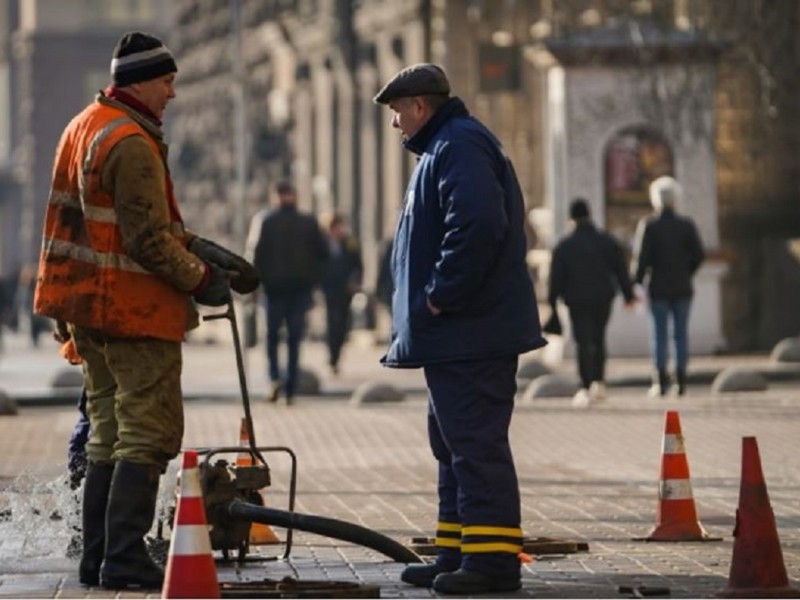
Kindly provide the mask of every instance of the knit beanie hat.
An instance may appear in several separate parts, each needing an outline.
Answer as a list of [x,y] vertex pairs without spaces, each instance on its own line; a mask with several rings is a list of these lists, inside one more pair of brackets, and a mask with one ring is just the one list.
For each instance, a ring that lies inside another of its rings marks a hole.
[[158,38],[141,32],[130,32],[123,35],[114,49],[110,70],[114,85],[121,87],[135,83],[150,80],[177,71],[176,63],[172,54]]

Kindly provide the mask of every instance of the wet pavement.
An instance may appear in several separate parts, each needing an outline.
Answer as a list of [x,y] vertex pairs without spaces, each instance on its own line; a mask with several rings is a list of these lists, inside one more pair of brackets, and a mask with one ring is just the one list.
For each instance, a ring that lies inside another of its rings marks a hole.
[[[738,505],[742,436],[756,436],[787,571],[794,587],[800,586],[800,461],[797,438],[800,431],[800,390],[794,382],[771,384],[767,391],[712,396],[708,384],[693,384],[685,398],[649,399],[644,387],[611,385],[606,404],[575,411],[567,398],[519,402],[510,433],[522,492],[524,535],[587,542],[588,552],[540,556],[523,567],[523,590],[503,597],[576,598],[621,598],[620,586],[668,588],[672,598],[709,597],[726,587],[731,566],[734,516]],[[338,376],[326,372],[324,348],[315,341],[304,346],[302,366],[320,376],[320,394],[300,396],[293,407],[264,403],[265,388],[263,350],[250,351],[247,361],[257,444],[290,447],[298,458],[297,512],[340,519],[373,529],[402,543],[431,534],[436,515],[435,470],[426,439],[426,402],[421,372],[384,370],[376,363],[383,347],[355,335]],[[63,367],[52,344],[33,351],[20,339],[6,339],[6,351],[0,358],[0,389],[19,399],[19,415],[0,417],[0,511],[11,510],[11,517],[0,521],[0,598],[47,598],[112,597],[116,592],[81,587],[77,578],[77,560],[65,556],[77,513],[65,477],[65,445],[77,414],[68,395],[56,405],[36,401]],[[217,562],[217,576],[222,583],[292,577],[305,581],[339,581],[378,586],[383,598],[428,598],[436,594],[399,582],[402,566],[371,549],[297,530],[289,559],[249,562],[242,566]],[[223,331],[212,344],[198,338],[185,346],[184,384],[187,394],[185,448],[237,445],[242,411],[233,351]],[[716,542],[659,543],[635,541],[655,526],[665,409],[679,411],[700,521]],[[354,406],[349,394],[364,381],[386,381],[407,391],[403,402]],[[277,454],[268,456],[274,484],[264,491],[268,507],[286,508],[289,488],[289,461]],[[610,359],[608,381],[647,377],[646,359]],[[697,370],[720,370],[730,364],[763,364],[766,356],[744,357],[695,357],[691,365]],[[164,499],[173,494],[176,460],[160,485]],[[260,547],[257,553],[272,559],[284,552],[282,545]],[[118,593],[123,598],[160,597],[159,591]],[[568,360],[561,368],[570,374],[575,367]],[[273,528],[284,541],[286,530]]]

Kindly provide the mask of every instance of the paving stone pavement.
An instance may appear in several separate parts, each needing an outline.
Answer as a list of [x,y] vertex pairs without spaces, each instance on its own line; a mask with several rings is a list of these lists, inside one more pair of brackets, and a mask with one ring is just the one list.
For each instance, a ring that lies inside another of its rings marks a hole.
[[[763,392],[712,396],[706,387],[692,387],[686,399],[653,400],[637,389],[611,389],[607,403],[584,411],[573,409],[566,398],[518,404],[511,432],[523,501],[523,528],[527,536],[561,538],[588,542],[589,552],[543,557],[523,566],[523,589],[504,598],[620,598],[619,586],[667,586],[673,598],[709,597],[725,587],[731,565],[734,517],[738,501],[742,436],[756,436],[788,573],[795,587],[800,586],[800,461],[797,450],[800,425],[800,391],[789,382]],[[406,544],[414,536],[430,536],[436,517],[435,471],[426,440],[426,400],[420,389],[419,373],[381,370],[374,365],[376,351],[352,348],[342,376],[323,384],[344,389],[367,377],[393,377],[410,391],[402,403],[353,407],[343,394],[300,398],[292,408],[261,401],[259,377],[254,376],[253,416],[257,444],[291,447],[297,455],[299,468],[297,512],[341,519],[373,529]],[[0,598],[102,598],[114,592],[83,588],[77,581],[77,561],[64,556],[76,516],[64,476],[64,447],[76,415],[72,406],[24,406],[17,416],[0,418],[0,510],[11,509],[11,518],[0,522]],[[401,566],[374,550],[297,530],[290,559],[250,562],[241,567],[217,563],[220,581],[251,581],[292,576],[302,580],[346,581],[380,586],[383,598],[428,598],[436,594],[398,582]],[[655,525],[664,410],[679,410],[700,520],[710,534],[723,541],[698,543],[650,543],[631,540],[644,535]],[[236,398],[187,401],[185,448],[237,445],[242,405]],[[236,386],[231,355],[223,349],[188,348],[186,355],[187,370],[199,379],[193,385]],[[269,506],[287,507],[289,464],[283,455],[269,455],[274,484],[264,492]],[[165,499],[174,492],[176,460],[160,486]],[[318,348],[309,348],[303,356],[312,367],[323,360]],[[160,597],[159,593],[127,592],[116,595],[122,598]],[[263,547],[258,551],[272,559],[282,547]],[[37,376],[48,377],[43,366]],[[285,539],[285,529],[274,528]]]

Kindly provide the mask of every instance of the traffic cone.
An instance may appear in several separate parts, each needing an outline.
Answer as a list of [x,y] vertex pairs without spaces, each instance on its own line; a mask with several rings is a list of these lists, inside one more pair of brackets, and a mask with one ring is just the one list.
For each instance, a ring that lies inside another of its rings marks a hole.
[[186,450],[183,457],[183,465],[180,482],[180,489],[165,574],[162,598],[220,598],[221,594],[213,556],[201,488],[198,466],[198,455],[196,451]]
[[742,466],[739,501],[733,535],[735,539],[728,585],[718,596],[725,598],[800,598],[800,590],[790,587],[780,545],[774,516],[763,475],[756,437],[744,437],[742,441]]
[[[264,545],[281,543],[280,539],[268,525],[256,522],[252,522],[250,527],[249,540],[249,544],[254,545]],[[243,447],[249,447],[250,441],[247,425],[246,418],[241,418],[240,439],[239,444]],[[237,457],[236,466],[254,466],[253,456],[248,452],[240,452]],[[261,498],[261,506],[265,505],[262,492],[257,491]]]
[[699,522],[693,496],[688,463],[685,452],[684,441],[677,411],[667,411],[662,448],[662,459],[659,489],[659,506],[656,526],[646,538],[638,538],[647,541],[710,541],[717,538],[710,538]]

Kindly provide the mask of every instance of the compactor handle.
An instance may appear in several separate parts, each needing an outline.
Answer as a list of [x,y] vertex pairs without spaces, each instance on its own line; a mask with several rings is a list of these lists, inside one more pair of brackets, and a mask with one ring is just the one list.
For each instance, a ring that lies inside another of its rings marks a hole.
[[267,464],[257,447],[255,439],[252,417],[250,407],[250,402],[245,373],[244,364],[236,316],[232,299],[230,299],[227,306],[227,310],[223,313],[212,314],[203,316],[203,321],[226,319],[230,320],[235,351],[238,374],[246,425],[249,438],[249,445],[251,454],[260,460],[262,464]]

